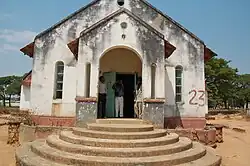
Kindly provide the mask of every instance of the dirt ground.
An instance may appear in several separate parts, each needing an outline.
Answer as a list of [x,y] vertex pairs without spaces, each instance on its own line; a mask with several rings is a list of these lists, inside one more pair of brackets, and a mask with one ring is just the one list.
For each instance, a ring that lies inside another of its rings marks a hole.
[[[0,166],[15,166],[15,161],[14,157],[15,159],[14,153],[15,155],[15,147],[8,145],[7,144],[8,128],[7,126],[0,126]],[[6,120],[0,119],[0,123],[8,122]]]
[[[218,144],[217,143],[218,147],[216,149],[217,153],[223,157],[223,162],[222,166],[249,166],[250,164],[250,121],[248,122],[244,120],[239,116],[232,116],[231,119],[218,115],[220,116],[216,116],[216,120],[212,120],[207,123],[220,124],[227,126],[227,128],[224,128],[223,131],[224,143]],[[15,166],[15,158],[14,160],[15,147],[10,146],[6,144],[7,140],[7,126],[0,126],[0,166]],[[232,128],[234,128],[237,127],[245,130],[246,132],[245,133],[239,132],[232,130]],[[5,122],[5,120],[1,119],[0,118],[0,123]]]
[[[216,145],[219,145],[216,149],[217,153],[222,156],[222,166],[249,166],[250,164],[250,121],[247,121],[240,116],[238,116],[234,115],[229,118],[225,116],[216,116],[216,120],[209,121],[208,123],[219,124],[221,124],[227,126],[227,127],[223,129],[223,136],[224,142]],[[239,132],[232,130],[234,128],[239,128],[245,130],[245,132]]]

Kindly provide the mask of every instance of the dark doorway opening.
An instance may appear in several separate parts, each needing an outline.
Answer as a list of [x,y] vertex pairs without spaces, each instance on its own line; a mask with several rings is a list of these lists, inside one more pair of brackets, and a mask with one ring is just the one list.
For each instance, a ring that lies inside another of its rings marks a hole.
[[116,80],[122,80],[124,87],[124,108],[123,110],[124,118],[134,118],[134,91],[135,75],[133,74],[121,74],[117,73],[116,76]]

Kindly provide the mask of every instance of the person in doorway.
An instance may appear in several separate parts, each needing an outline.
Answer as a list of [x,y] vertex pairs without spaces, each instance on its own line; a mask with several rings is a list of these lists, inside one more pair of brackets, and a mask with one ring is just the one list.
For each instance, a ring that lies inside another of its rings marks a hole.
[[100,76],[99,78],[98,91],[98,106],[99,118],[105,118],[106,112],[106,102],[107,90],[105,82],[105,80],[104,76]]
[[136,117],[140,119],[142,118],[143,103],[142,100],[142,79],[143,78],[139,77],[136,85],[135,94],[134,108]]
[[122,81],[123,80],[119,80],[111,87],[114,89],[115,93],[115,103],[116,117],[123,117],[123,113],[124,101],[124,87]]

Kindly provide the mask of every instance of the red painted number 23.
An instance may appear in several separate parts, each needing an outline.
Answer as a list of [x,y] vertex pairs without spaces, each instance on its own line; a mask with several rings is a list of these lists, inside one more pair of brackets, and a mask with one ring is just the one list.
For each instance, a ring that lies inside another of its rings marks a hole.
[[[191,90],[189,93],[190,96],[191,94],[191,99],[189,100],[189,104],[191,105],[195,105],[204,106],[205,104],[205,91],[203,90],[197,90],[199,91],[195,90]],[[196,98],[196,101],[200,101],[199,102],[199,103],[194,101]],[[197,99],[198,97],[198,100]]]

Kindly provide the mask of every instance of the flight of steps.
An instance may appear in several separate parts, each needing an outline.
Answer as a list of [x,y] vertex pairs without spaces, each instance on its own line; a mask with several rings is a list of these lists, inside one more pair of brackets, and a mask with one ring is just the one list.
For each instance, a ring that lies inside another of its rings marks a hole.
[[189,139],[184,137],[180,137],[176,134],[170,133],[163,129],[154,129],[152,125],[148,124],[141,120],[135,119],[104,119],[102,120],[97,120],[96,123],[88,124],[86,129],[82,128],[74,128],[73,131],[63,131],[58,135],[51,135],[45,140],[37,140],[33,142],[27,143],[18,148],[16,152],[16,156],[17,166],[60,166],[73,165],[96,166],[170,166],[174,165],[183,166],[220,166],[221,162],[221,158],[215,154],[214,150],[197,142],[193,142]]

